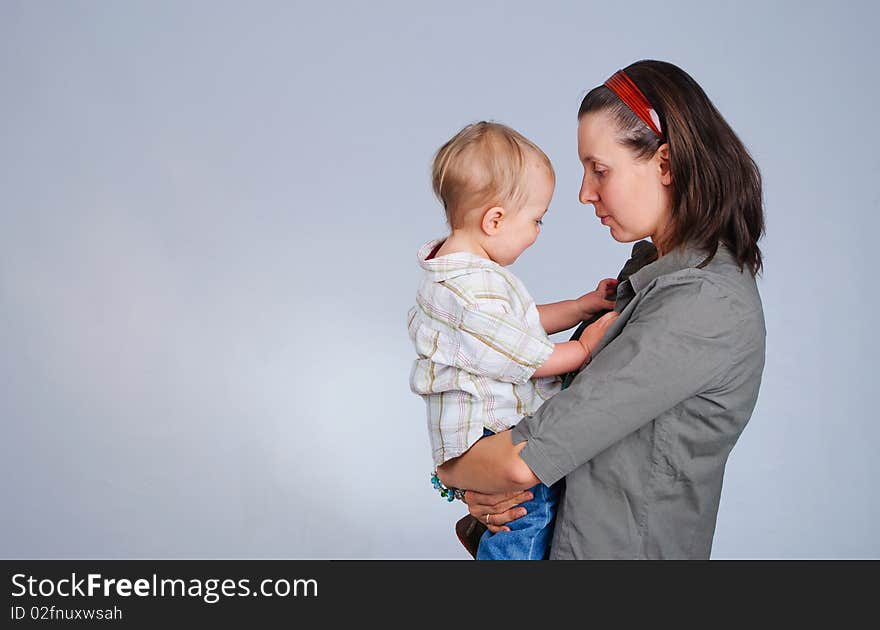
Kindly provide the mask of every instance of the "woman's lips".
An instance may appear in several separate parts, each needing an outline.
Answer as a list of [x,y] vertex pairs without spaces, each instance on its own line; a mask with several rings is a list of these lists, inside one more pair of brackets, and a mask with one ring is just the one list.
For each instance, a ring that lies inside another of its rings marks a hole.
[[605,215],[600,217],[602,225],[608,225],[611,219],[609,215]]

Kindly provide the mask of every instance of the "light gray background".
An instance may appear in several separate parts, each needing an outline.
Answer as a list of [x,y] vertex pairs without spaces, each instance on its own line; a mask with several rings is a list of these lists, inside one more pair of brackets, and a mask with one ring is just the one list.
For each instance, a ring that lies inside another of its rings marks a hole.
[[412,352],[404,323],[419,277],[414,253],[424,241],[444,234],[441,206],[431,197],[428,170],[433,151],[464,124],[486,117],[510,124],[541,145],[556,165],[558,186],[541,238],[513,268],[540,302],[576,297],[619,269],[628,254],[577,200],[576,111],[584,92],[640,57],[679,63],[698,80],[753,153],[764,174],[768,228],[763,294],[768,333],[766,372],[757,410],[729,460],[713,550],[714,558],[880,557],[876,395],[877,309],[873,239],[878,230],[877,7],[872,2],[399,2],[395,3],[39,2],[1,0],[0,5],[0,465],[0,556],[8,558],[467,558],[451,531],[463,505],[445,503],[432,491],[423,402],[407,389]]

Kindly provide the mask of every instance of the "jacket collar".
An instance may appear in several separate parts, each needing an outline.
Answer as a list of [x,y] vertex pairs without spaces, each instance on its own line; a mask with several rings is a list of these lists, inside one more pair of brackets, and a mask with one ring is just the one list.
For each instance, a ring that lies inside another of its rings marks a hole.
[[[637,293],[660,276],[677,272],[685,269],[698,267],[706,260],[708,255],[705,250],[691,246],[687,246],[675,250],[644,266],[630,275],[629,280],[634,292]],[[730,258],[730,254],[724,245],[720,245],[714,259],[725,259]],[[642,245],[640,241],[636,246]]]

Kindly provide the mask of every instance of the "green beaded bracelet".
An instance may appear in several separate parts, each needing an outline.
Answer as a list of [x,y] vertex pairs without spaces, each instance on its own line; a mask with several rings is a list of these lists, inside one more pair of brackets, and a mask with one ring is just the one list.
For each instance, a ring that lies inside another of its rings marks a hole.
[[432,473],[431,482],[434,488],[439,491],[441,497],[445,498],[450,502],[456,499],[460,500],[464,503],[464,495],[466,490],[455,488],[450,488],[443,485],[438,476],[436,469]]

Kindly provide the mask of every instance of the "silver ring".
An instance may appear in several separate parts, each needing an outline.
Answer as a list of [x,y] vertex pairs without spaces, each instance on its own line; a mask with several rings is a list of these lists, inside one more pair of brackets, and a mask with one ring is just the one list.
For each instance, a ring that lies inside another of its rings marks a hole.
[[491,514],[487,514],[486,517],[486,524],[488,525],[492,524],[490,522],[490,518]]

